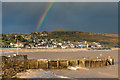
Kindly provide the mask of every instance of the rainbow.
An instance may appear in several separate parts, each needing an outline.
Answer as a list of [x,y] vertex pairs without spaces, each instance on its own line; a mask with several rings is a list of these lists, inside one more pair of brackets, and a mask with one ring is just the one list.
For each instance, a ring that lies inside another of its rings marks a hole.
[[47,8],[42,16],[42,18],[41,16],[39,20],[35,31],[38,32],[38,31],[42,26],[43,22],[44,23],[47,16],[54,3],[55,2],[50,2],[49,6]]

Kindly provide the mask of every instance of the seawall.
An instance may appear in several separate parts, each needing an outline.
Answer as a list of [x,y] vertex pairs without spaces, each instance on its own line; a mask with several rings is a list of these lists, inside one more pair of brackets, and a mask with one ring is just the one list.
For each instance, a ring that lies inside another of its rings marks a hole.
[[39,68],[46,69],[66,69],[70,66],[74,67],[77,66],[92,68],[97,67],[102,67],[110,65],[114,65],[114,59],[110,58],[104,58],[88,59],[77,59],[73,60],[61,59],[55,59],[57,60],[53,59],[54,60],[50,59],[29,59],[28,60],[27,55],[18,55],[14,56],[6,57],[8,56],[2,56],[2,78],[9,78],[17,74],[18,72],[25,71],[28,69],[41,69]]

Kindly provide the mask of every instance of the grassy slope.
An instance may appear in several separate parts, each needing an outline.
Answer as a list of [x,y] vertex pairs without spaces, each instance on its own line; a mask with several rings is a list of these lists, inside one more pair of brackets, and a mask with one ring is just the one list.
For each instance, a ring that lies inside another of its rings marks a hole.
[[57,39],[67,40],[74,41],[81,41],[85,40],[90,41],[100,42],[100,43],[112,46],[117,46],[118,42],[118,35],[116,34],[112,34],[98,33],[90,33],[86,32],[72,31],[49,31],[48,33],[50,38]]

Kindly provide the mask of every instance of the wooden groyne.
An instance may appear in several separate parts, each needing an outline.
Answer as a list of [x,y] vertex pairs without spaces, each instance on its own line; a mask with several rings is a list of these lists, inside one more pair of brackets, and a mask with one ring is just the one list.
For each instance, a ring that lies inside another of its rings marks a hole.
[[27,59],[27,55],[16,55],[18,56],[13,56],[9,57],[5,56],[2,56],[2,76],[3,78],[7,78],[12,76],[19,72],[24,71],[26,71],[28,69],[66,69],[70,66],[74,67],[77,66],[92,68],[97,67],[101,67],[110,65],[114,65],[114,59],[112,58],[104,58],[88,59],[77,59],[73,60],[61,59],[52,60],[48,59]]

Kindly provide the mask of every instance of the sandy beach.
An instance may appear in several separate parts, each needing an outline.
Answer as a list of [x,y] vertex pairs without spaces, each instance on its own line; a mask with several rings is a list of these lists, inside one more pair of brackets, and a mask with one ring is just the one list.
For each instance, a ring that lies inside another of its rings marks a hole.
[[[33,52],[46,51],[62,51],[60,50],[65,51],[70,51],[73,50],[71,51],[76,50],[87,50],[87,48],[74,48],[62,49],[58,48],[54,49],[50,48],[52,49],[24,49],[18,48],[19,53],[20,52]],[[1,50],[0,48],[0,52],[4,52],[2,53],[6,52],[4,53],[9,52],[9,53],[16,52],[17,50],[17,48],[2,48]]]
[[102,67],[98,68],[89,68],[89,70],[71,70],[65,69],[67,70],[59,69],[45,70],[39,69],[33,70],[29,70],[26,72],[18,73],[16,76],[16,77],[21,78],[117,78],[118,76],[118,50],[81,50],[83,51],[76,50],[70,51],[66,51],[62,50],[64,51],[48,51],[32,52],[22,52],[18,53],[21,54],[28,55],[28,59],[44,59],[42,58],[49,59],[82,59],[83,57],[88,58],[93,58],[100,57],[100,54],[102,54],[102,57],[106,57],[110,56],[115,59],[115,65]]

